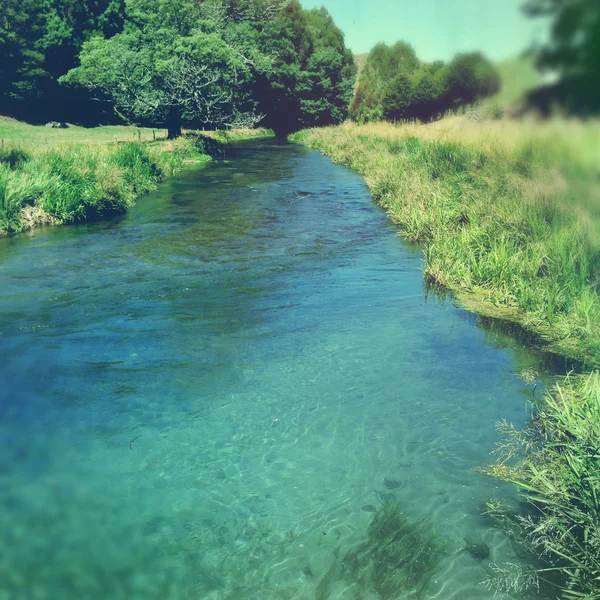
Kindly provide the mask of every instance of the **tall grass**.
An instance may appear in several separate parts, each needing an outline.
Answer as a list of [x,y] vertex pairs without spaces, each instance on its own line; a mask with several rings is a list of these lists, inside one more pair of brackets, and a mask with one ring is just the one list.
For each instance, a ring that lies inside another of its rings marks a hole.
[[426,281],[454,290],[469,308],[514,319],[543,336],[554,350],[586,361],[591,365],[600,365],[600,191],[597,184],[600,174],[600,127],[598,123],[553,122],[549,123],[475,122],[464,119],[452,119],[427,126],[378,124],[361,126],[346,124],[338,127],[303,131],[292,138],[320,150],[363,174],[376,200],[402,230],[407,239],[424,243]]
[[[12,149],[7,160],[0,160],[0,228],[8,232],[19,232],[25,227],[20,213],[28,206],[35,207],[41,220],[45,222],[47,214],[64,223],[97,218],[125,211],[139,195],[153,189],[160,180],[181,166],[183,159],[180,147],[176,153],[171,147],[164,148],[159,145],[152,147],[138,143],[104,145],[72,144],[58,146],[37,153]],[[185,144],[185,156],[201,158],[190,141]],[[28,226],[35,225],[35,221],[28,220]],[[18,160],[13,160],[14,156],[23,156]]]
[[[559,582],[562,597],[568,600],[600,600],[600,374],[594,373],[586,377],[568,381],[557,386],[534,404],[534,414],[531,424],[525,430],[518,430],[505,422],[498,425],[504,440],[495,448],[499,460],[487,470],[490,475],[515,484],[532,509],[525,515],[516,513],[496,502],[489,502],[488,511],[518,544],[543,561],[545,565],[532,571],[535,575],[547,581]],[[500,569],[489,583],[501,590],[506,588],[506,577],[513,577]],[[530,574],[525,571],[521,574],[531,580]]]
[[207,160],[224,155],[225,142],[271,134],[265,130],[251,130],[220,134],[214,131],[209,135],[189,134],[177,140],[152,142],[96,143],[77,143],[55,144],[45,147],[30,143],[23,148],[15,144],[0,146],[0,234],[14,233],[37,224],[56,223],[69,223],[90,219],[96,219],[126,211],[138,196],[154,189],[159,182],[182,168],[186,162]]

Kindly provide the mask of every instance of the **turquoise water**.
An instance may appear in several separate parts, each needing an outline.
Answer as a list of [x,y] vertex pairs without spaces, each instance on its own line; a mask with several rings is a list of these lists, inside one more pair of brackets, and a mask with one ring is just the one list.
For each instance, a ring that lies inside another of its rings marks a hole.
[[[523,367],[539,368],[539,358],[508,337],[478,325],[476,319],[449,303],[423,293],[421,251],[403,244],[357,174],[299,146],[262,142],[237,145],[228,159],[185,172],[142,199],[131,213],[110,222],[42,230],[0,241],[0,599],[313,599],[327,587],[325,597],[342,600],[379,598],[374,590],[336,567],[342,557],[364,539],[371,519],[382,502],[395,501],[410,520],[427,516],[446,548],[423,597],[461,600],[493,598],[482,584],[491,562],[517,561],[507,540],[481,514],[482,501],[493,496],[510,499],[513,490],[472,471],[489,460],[499,418],[525,423],[531,390],[516,376]],[[492,555],[482,561],[464,550],[466,535],[488,543]],[[395,598],[414,597],[409,589]]]

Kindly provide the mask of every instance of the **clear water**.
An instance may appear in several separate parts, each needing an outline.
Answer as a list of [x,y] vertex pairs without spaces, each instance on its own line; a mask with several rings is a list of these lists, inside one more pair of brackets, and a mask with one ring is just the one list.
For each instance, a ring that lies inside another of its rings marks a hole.
[[[489,460],[497,419],[525,422],[530,391],[516,374],[539,359],[510,338],[478,326],[474,318],[451,304],[423,294],[421,251],[403,244],[357,174],[299,146],[262,142],[234,147],[229,158],[183,173],[140,201],[128,215],[110,222],[43,230],[0,241],[0,599],[211,599],[311,599],[334,561],[365,538],[373,511],[382,501],[395,500],[410,519],[427,515],[447,546],[425,596],[446,600],[492,599],[482,583],[490,561],[516,560],[507,541],[480,515],[482,502],[491,496],[510,497],[513,490],[472,471]],[[347,577],[329,581],[329,598],[342,600],[379,597]],[[491,558],[479,561],[464,550],[467,535],[477,535],[491,547]]]

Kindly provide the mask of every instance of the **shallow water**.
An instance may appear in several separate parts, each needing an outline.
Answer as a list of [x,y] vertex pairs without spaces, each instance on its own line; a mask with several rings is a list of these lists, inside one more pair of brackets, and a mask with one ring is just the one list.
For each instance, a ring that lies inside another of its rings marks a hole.
[[[489,460],[499,418],[525,423],[531,390],[516,375],[526,367],[539,368],[539,358],[505,335],[478,326],[475,319],[449,302],[423,294],[421,251],[403,244],[357,174],[299,146],[257,141],[232,148],[229,158],[181,174],[146,197],[127,215],[111,222],[42,230],[0,242],[0,599],[312,599],[325,574],[329,599],[377,599],[375,591],[335,572],[340,558],[364,539],[375,508],[392,499],[411,520],[427,515],[446,548],[425,597],[464,600],[494,597],[482,584],[490,562],[516,561],[505,537],[480,515],[482,502],[493,496],[510,499],[513,490],[472,471]],[[490,544],[491,557],[481,561],[463,550],[469,534]]]

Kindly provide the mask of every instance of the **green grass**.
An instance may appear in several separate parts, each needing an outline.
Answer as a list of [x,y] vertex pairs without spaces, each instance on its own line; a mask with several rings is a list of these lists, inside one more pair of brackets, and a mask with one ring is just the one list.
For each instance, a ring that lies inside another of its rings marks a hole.
[[510,318],[542,336],[545,343],[558,352],[596,366],[600,364],[600,236],[600,194],[597,184],[600,174],[597,158],[600,147],[600,125],[596,123],[554,122],[545,124],[497,121],[480,123],[464,118],[457,118],[427,126],[411,125],[396,127],[389,124],[351,125],[300,132],[292,138],[320,150],[363,174],[376,200],[400,228],[407,239],[424,243],[426,282],[456,291],[467,307],[486,314]]
[[25,146],[32,144],[49,146],[68,142],[89,143],[108,143],[118,141],[122,142],[153,141],[155,135],[158,140],[167,138],[167,131],[163,129],[141,128],[130,126],[103,126],[86,128],[73,125],[69,125],[67,129],[56,129],[38,125],[32,125],[4,117],[0,117],[0,144],[19,144]]
[[188,132],[181,138],[170,141],[165,139],[165,132],[158,131],[155,142],[153,130],[130,127],[113,127],[53,129],[25,124],[10,119],[0,118],[0,165],[0,236],[39,225],[77,222],[82,220],[97,219],[126,211],[138,196],[154,189],[159,182],[182,168],[186,163],[204,161],[224,155],[225,144],[232,141],[274,135],[271,131],[262,129],[219,132]]
[[[559,586],[562,598],[569,600],[600,600],[600,377],[597,372],[559,385],[534,402],[534,416],[528,428],[519,431],[504,421],[498,426],[504,440],[496,447],[497,462],[486,470],[489,475],[515,484],[530,506],[529,515],[518,514],[495,501],[488,502],[488,512],[521,548],[542,559],[542,566],[521,573],[521,578],[534,576]],[[498,568],[496,575],[488,583],[502,592],[516,583],[511,573]]]

